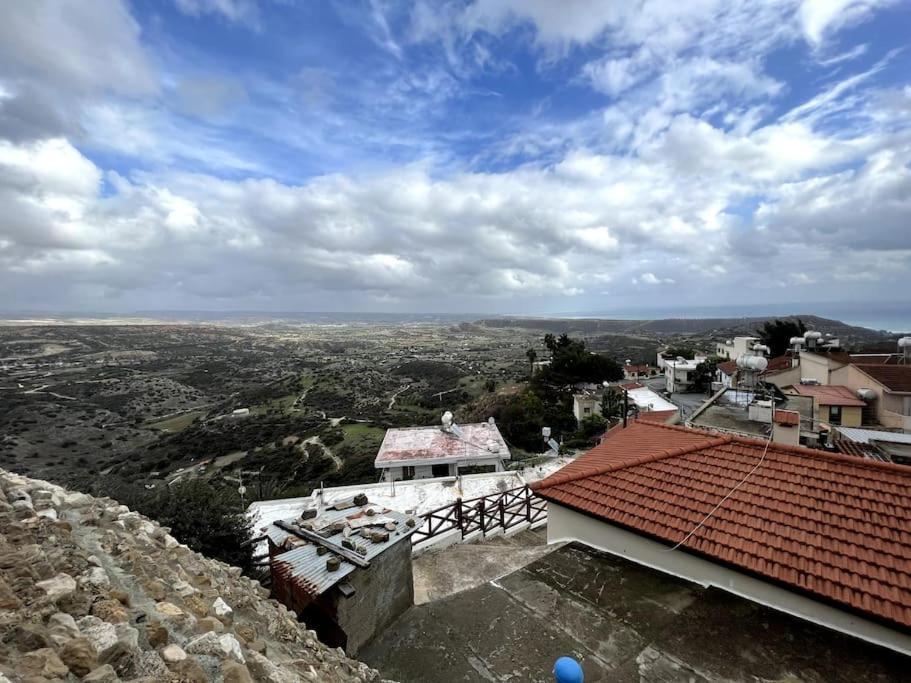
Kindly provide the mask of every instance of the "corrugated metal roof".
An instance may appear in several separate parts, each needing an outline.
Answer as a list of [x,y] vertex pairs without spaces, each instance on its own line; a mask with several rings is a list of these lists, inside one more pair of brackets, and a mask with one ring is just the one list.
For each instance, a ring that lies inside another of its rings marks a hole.
[[[357,567],[340,555],[341,565],[338,570],[331,572],[326,569],[326,560],[333,555],[332,548],[354,552],[341,546],[343,539],[348,538],[365,551],[356,553],[365,560],[369,561],[396,543],[408,539],[418,525],[408,527],[409,516],[377,505],[368,505],[347,508],[343,510],[325,509],[315,518],[303,521],[298,518],[283,520],[284,524],[293,526],[298,525],[304,529],[318,533],[336,522],[361,522],[372,517],[378,521],[395,524],[395,530],[388,530],[389,536],[388,541],[374,542],[368,537],[372,529],[386,531],[385,526],[367,527],[357,530],[346,527],[348,536],[343,530],[325,538],[325,545],[329,547],[329,552],[319,555],[317,544],[297,537],[291,532],[272,524],[266,532],[273,543],[279,546],[289,538],[304,545],[276,555],[273,559],[273,570],[310,595],[316,596],[324,592],[353,572]],[[373,511],[373,515],[366,514],[368,509]]]
[[276,556],[273,561],[273,571],[300,587],[303,591],[312,596],[316,596],[321,594],[350,574],[356,569],[354,565],[343,560],[338,570],[330,573],[326,567],[326,561],[332,555],[328,554],[318,555],[315,544],[309,544]]
[[856,442],[866,444],[872,441],[879,441],[895,443],[911,444],[911,434],[859,428],[841,427],[835,428],[844,436]]

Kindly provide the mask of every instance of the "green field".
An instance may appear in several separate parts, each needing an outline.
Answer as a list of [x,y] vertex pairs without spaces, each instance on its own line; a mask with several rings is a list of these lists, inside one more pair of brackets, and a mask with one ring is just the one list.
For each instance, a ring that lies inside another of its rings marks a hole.
[[178,416],[172,417],[164,420],[147,422],[146,426],[151,428],[174,433],[181,431],[189,427],[196,418],[205,414],[205,411],[200,410],[196,411],[191,411]]

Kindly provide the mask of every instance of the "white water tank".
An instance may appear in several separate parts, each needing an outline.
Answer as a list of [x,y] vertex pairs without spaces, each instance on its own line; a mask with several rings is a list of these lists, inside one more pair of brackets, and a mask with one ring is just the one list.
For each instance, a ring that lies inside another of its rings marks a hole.
[[911,337],[903,337],[898,340],[898,347],[901,349],[907,349],[911,348]]
[[761,356],[748,356],[744,355],[739,357],[736,362],[738,368],[745,370],[756,372],[762,372],[768,367],[768,360]]
[[876,393],[872,389],[868,388],[859,388],[856,393],[859,398],[865,401],[870,401],[876,399]]

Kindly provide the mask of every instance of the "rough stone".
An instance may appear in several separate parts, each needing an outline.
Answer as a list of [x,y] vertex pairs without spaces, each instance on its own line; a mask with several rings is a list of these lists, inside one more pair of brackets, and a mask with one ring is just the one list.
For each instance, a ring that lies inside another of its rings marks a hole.
[[222,675],[224,683],[253,683],[253,680],[247,667],[237,662],[231,661],[225,661],[222,665]]
[[182,661],[187,658],[187,654],[182,648],[175,644],[170,644],[161,649],[160,656],[165,663],[170,665]]
[[0,576],[0,610],[16,610],[21,607],[22,603],[7,583]]
[[69,673],[69,669],[51,648],[43,648],[25,654],[19,661],[18,670],[24,678],[31,677],[43,677],[48,679],[63,678]]
[[48,647],[49,641],[44,628],[36,624],[28,623],[16,626],[15,633],[16,643],[21,651],[25,652],[42,649]]
[[146,627],[146,634],[149,645],[156,648],[168,643],[169,639],[169,633],[167,628],[157,621],[151,621]]
[[60,651],[60,659],[72,672],[78,676],[84,676],[93,670],[98,665],[96,650],[87,637],[77,637],[66,642]]
[[105,665],[98,667],[82,678],[83,683],[119,683],[120,679],[113,667],[106,663]]
[[223,634],[219,635],[213,632],[207,632],[191,640],[186,646],[186,652],[191,654],[215,656],[222,658],[230,658],[241,663],[245,661],[240,645],[232,634]]
[[229,624],[233,621],[233,609],[220,597],[213,602],[211,610],[212,614],[224,623]]
[[92,615],[96,616],[107,622],[116,624],[128,621],[129,616],[126,610],[121,603],[115,600],[108,599],[104,599],[93,604],[91,610]]
[[135,671],[139,652],[125,643],[118,641],[101,654],[100,658],[103,663],[111,665],[120,677],[132,677]]
[[54,602],[70,596],[76,591],[77,585],[73,577],[65,573],[60,573],[52,578],[42,581],[38,581],[35,585],[44,591],[49,599]]
[[205,601],[197,595],[191,595],[184,598],[184,603],[191,613],[197,617],[204,617],[208,615],[209,609]]
[[[317,642],[290,610],[269,599],[269,590],[242,575],[240,569],[205,558],[173,540],[168,530],[108,499],[97,499],[0,470],[0,682],[44,683],[82,679],[94,683],[161,683],[262,680],[283,683],[311,680],[338,683],[361,683],[378,678],[374,671]],[[159,652],[172,644],[183,649],[186,659],[166,663]],[[54,521],[35,516],[35,511],[56,511],[60,518]],[[14,496],[18,512],[7,499],[6,490],[25,491]],[[189,653],[188,639],[201,653]]]
[[257,639],[257,631],[253,626],[246,624],[241,624],[234,627],[235,634],[247,643],[251,643]]
[[51,642],[60,647],[67,641],[80,635],[80,631],[73,617],[67,613],[59,612],[51,615],[48,619],[47,626],[48,636]]
[[206,632],[213,631],[217,633],[223,632],[224,626],[221,621],[220,621],[214,617],[203,617],[197,621],[197,627],[202,632]]
[[94,616],[87,616],[80,619],[77,623],[80,631],[84,636],[90,640],[96,651],[100,653],[105,651],[116,643],[118,639],[115,626]]
[[183,610],[172,603],[168,602],[160,602],[155,605],[155,610],[160,614],[166,617],[177,618],[183,618],[187,616]]
[[188,658],[177,663],[171,667],[171,672],[178,676],[178,680],[184,683],[209,683],[209,677],[199,662],[192,658]]
[[139,678],[146,678],[155,681],[167,680],[168,676],[168,669],[159,654],[154,651],[144,651],[138,653],[135,659],[133,675]]

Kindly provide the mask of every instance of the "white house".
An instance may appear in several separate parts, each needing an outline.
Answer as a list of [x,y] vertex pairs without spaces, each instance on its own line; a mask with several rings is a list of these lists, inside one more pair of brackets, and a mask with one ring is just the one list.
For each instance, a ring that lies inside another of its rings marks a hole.
[[593,415],[601,415],[601,396],[596,394],[588,393],[583,394],[573,394],[573,413],[578,423],[581,423],[584,419]]
[[737,360],[740,356],[751,352],[753,346],[761,341],[758,337],[746,336],[740,336],[727,340],[715,343],[715,355],[730,360]]
[[382,477],[384,481],[421,479],[436,477],[454,476],[462,472],[498,472],[503,470],[503,461],[510,459],[509,450],[495,423],[491,422],[467,424],[450,427],[436,426],[388,429],[375,459],[375,467],[382,472]]
[[[911,527],[911,504],[906,493],[911,485],[911,468],[756,439],[635,421],[629,427],[610,430],[598,446],[531,488],[548,503],[548,542],[578,542],[638,564],[705,587],[710,587],[904,654],[911,654],[911,593],[907,586],[908,559],[911,555],[911,536],[901,531]],[[793,412],[786,421],[792,429],[799,416]]]
[[670,393],[675,393],[688,391],[692,386],[694,379],[694,373],[698,365],[706,360],[705,356],[697,356],[692,360],[688,360],[681,357],[664,361],[664,372],[666,380],[666,390]]

